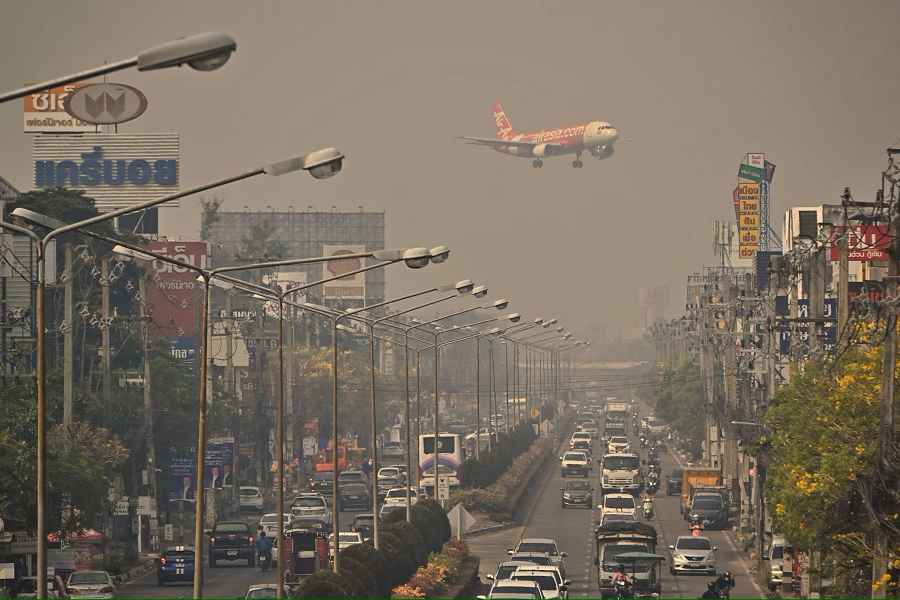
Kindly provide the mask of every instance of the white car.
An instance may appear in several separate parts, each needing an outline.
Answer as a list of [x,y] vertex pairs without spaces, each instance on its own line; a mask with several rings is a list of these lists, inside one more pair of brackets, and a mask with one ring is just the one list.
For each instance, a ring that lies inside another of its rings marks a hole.
[[674,575],[680,572],[706,572],[710,575],[716,575],[716,556],[717,546],[713,546],[709,538],[694,536],[678,536],[675,544],[669,546],[671,553],[672,560],[669,571]]
[[[357,532],[341,531],[339,534],[339,548],[342,550],[351,546],[364,543],[364,541],[361,533]],[[334,535],[333,533],[329,535],[329,554],[333,559],[335,548]]]
[[570,441],[570,447],[574,447],[576,441],[581,441],[592,442],[592,437],[591,433],[584,431],[578,431],[573,434]]
[[506,579],[495,583],[487,596],[477,596],[478,600],[498,600],[530,598],[540,600],[544,598],[539,584],[533,581],[522,580],[516,581]]
[[253,510],[258,512],[262,512],[264,503],[264,499],[260,488],[252,486],[241,486],[239,489],[239,506],[240,510]]
[[[259,526],[265,531],[266,535],[274,539],[277,535],[278,531],[278,513],[267,513],[262,516],[259,522]],[[291,513],[283,513],[283,517],[285,530],[289,528],[291,517]]]
[[562,597],[563,591],[553,573],[544,571],[538,571],[520,568],[510,576],[510,581],[533,581],[539,585],[544,598],[549,599],[558,599]]
[[566,573],[565,558],[569,555],[565,552],[559,552],[557,543],[554,539],[546,538],[522,538],[514,549],[507,550],[510,556],[522,553],[545,553],[549,558],[549,565],[559,567],[561,576],[564,578]]
[[89,571],[74,571],[69,576],[66,586],[69,597],[74,598],[111,599],[115,598],[115,587],[111,577],[107,571]]
[[571,584],[571,581],[564,579],[558,566],[554,565],[530,565],[526,566],[519,566],[516,570],[528,571],[545,572],[551,573],[555,577],[560,593],[560,597],[564,599],[564,600],[568,598],[568,589]]
[[629,442],[627,437],[623,436],[612,436],[608,442],[608,454],[628,453],[629,449]]
[[404,475],[399,467],[392,467],[385,467],[379,468],[377,475],[377,479],[392,478],[399,479],[403,479]]
[[632,520],[637,520],[637,506],[634,498],[631,494],[617,493],[604,494],[603,500],[603,504],[598,507],[601,511],[601,520],[608,515],[613,514],[626,515]]
[[591,459],[584,451],[572,451],[570,450],[560,457],[560,471],[561,477],[572,476],[589,477],[591,470]]
[[410,504],[415,505],[418,499],[414,486],[407,488],[393,488],[389,490],[385,496],[384,505],[395,504],[399,504],[405,506],[407,495],[408,494],[410,498]]

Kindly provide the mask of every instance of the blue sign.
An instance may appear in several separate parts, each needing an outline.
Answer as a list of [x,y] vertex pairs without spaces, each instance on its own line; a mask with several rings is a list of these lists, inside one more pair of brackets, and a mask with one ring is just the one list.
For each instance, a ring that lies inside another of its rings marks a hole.
[[194,337],[175,337],[170,340],[170,352],[172,357],[179,360],[188,361],[193,361],[196,357],[196,343]]
[[66,160],[35,160],[35,186],[41,188],[53,187],[114,186],[132,185],[139,186],[151,185],[178,186],[178,159],[103,159],[103,146],[93,146],[93,151],[81,154],[82,161]]

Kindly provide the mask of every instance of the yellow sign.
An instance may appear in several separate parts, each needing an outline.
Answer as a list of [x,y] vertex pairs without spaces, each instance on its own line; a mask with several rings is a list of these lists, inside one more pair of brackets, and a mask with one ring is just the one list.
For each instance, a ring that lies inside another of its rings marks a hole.
[[739,258],[753,258],[755,254],[758,250],[758,246],[748,246],[741,245],[739,248]]
[[761,218],[757,211],[757,213],[749,213],[740,215],[739,223],[739,227],[741,230],[748,229],[759,229],[760,227]]
[[532,408],[531,414],[532,418],[539,418],[540,416],[540,410],[537,408]]
[[756,246],[758,247],[760,239],[760,228],[748,228],[739,230],[739,245],[744,246]]

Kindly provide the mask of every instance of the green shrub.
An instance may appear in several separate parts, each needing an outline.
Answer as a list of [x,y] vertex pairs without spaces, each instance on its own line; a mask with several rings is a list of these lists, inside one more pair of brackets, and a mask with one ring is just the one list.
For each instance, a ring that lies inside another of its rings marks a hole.
[[390,575],[390,565],[384,553],[375,549],[371,542],[361,544],[356,544],[340,551],[342,561],[345,557],[354,559],[363,564],[375,578],[376,587],[374,596],[387,597],[390,593],[392,583],[392,579]]
[[381,530],[392,533],[396,533],[413,551],[416,566],[421,566],[427,562],[429,553],[429,547],[423,536],[415,525],[404,520],[397,522],[388,524]]
[[395,586],[408,580],[416,570],[415,557],[411,548],[407,547],[404,542],[399,536],[392,532],[381,532],[379,542],[381,551],[384,552],[390,566],[391,586]]
[[331,570],[325,569],[317,571],[303,580],[297,591],[297,598],[346,598],[351,596],[345,587],[344,577],[334,574]]
[[341,579],[344,583],[344,588],[349,592],[352,597],[363,598],[377,596],[377,584],[374,575],[365,564],[357,560],[351,556],[346,556],[342,554],[340,558],[339,573]]

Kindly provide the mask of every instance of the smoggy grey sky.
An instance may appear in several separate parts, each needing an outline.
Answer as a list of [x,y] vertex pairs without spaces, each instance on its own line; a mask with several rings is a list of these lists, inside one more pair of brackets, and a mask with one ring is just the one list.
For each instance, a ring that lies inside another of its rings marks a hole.
[[[733,215],[730,196],[743,153],[763,151],[776,165],[772,226],[779,233],[784,207],[836,201],[843,187],[850,186],[858,199],[870,200],[885,162],[883,149],[900,138],[898,59],[900,55],[900,1],[597,2],[354,2],[144,1],[0,2],[0,85],[4,90],[136,54],[139,50],[186,34],[220,30],[235,36],[239,49],[225,68],[208,74],[185,70],[116,74],[109,80],[138,86],[151,100],[147,114],[119,131],[182,133],[181,185],[185,188],[318,147],[334,144],[349,156],[341,176],[322,182],[300,175],[248,182],[223,189],[224,209],[305,207],[386,210],[388,246],[449,244],[454,251],[450,263],[413,273],[394,267],[388,275],[389,295],[467,277],[490,286],[493,297],[506,296],[528,318],[554,316],[578,335],[606,323],[613,332],[635,324],[638,287],[671,283],[673,312],[681,307],[685,275],[712,261],[711,220]],[[491,102],[501,100],[517,131],[600,119],[612,122],[626,139],[610,160],[586,158],[583,170],[572,169],[570,156],[547,160],[543,169],[533,169],[529,161],[454,142],[455,135],[494,136]],[[23,191],[31,188],[30,136],[22,133],[21,102],[0,106],[0,173]],[[161,210],[161,233],[189,240],[199,235],[199,202],[183,201],[180,208]]]

